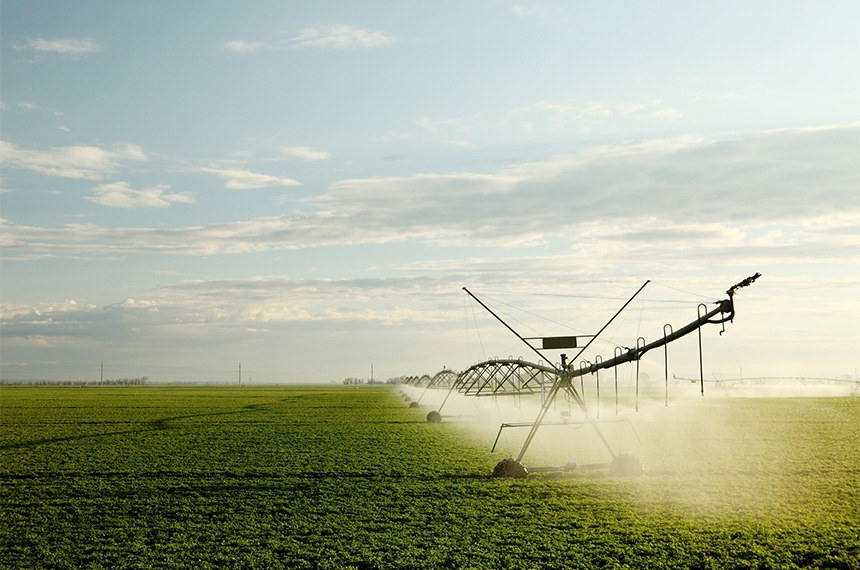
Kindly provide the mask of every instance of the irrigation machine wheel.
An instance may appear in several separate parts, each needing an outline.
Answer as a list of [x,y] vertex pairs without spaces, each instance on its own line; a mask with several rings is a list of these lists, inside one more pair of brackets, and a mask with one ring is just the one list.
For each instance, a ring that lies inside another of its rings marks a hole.
[[442,423],[442,417],[439,412],[434,410],[429,412],[426,417],[427,423]]
[[615,457],[609,465],[609,475],[612,477],[635,477],[644,475],[644,467],[642,461],[635,455],[628,453],[621,453]]
[[419,403],[416,401],[412,401],[409,406],[411,408],[417,408],[419,407]]
[[506,458],[498,463],[493,470],[493,477],[524,478],[528,476],[528,469],[521,463],[512,458]]

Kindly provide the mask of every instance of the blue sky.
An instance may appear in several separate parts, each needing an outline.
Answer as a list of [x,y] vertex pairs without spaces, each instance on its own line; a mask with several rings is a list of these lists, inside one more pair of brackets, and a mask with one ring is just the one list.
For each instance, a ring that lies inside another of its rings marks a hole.
[[[97,378],[103,361],[108,377],[147,377],[160,381],[235,381],[238,361],[251,382],[326,382],[373,373],[382,378],[462,368],[492,355],[526,355],[527,350],[464,297],[463,285],[485,298],[527,336],[593,333],[648,278],[646,293],[601,340],[595,354],[661,335],[664,322],[679,326],[695,319],[697,303],[719,300],[730,285],[759,270],[765,277],[738,295],[738,317],[723,335],[707,330],[706,369],[711,376],[854,376],[858,367],[860,298],[860,8],[856,2],[433,2],[1,2],[0,162],[2,378]],[[696,375],[693,343],[680,341],[673,372]],[[662,355],[645,364],[661,376]]]

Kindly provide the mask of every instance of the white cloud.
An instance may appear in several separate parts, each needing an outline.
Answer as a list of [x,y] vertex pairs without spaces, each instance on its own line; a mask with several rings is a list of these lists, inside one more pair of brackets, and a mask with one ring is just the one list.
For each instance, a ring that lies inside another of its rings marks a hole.
[[36,319],[41,319],[48,315],[75,312],[94,309],[95,305],[88,304],[86,305],[79,304],[75,299],[67,299],[58,303],[39,303],[31,306],[4,304],[2,306],[2,312],[5,317],[10,318],[18,317],[24,315],[30,315]]
[[[698,264],[705,252],[742,259],[803,260],[813,263],[839,259],[857,260],[860,252],[855,246],[860,228],[860,199],[856,158],[858,126],[821,129],[786,130],[711,140],[696,138],[664,139],[599,147],[587,152],[510,166],[493,173],[418,174],[407,177],[348,179],[333,184],[325,195],[310,202],[311,210],[300,214],[236,221],[212,226],[171,228],[105,228],[89,225],[43,228],[5,223],[0,234],[15,253],[55,255],[158,251],[198,255],[414,240],[449,246],[529,247],[564,243],[595,265],[602,258],[633,260],[646,257],[657,261],[675,258]],[[240,189],[269,181],[272,177],[242,171],[199,169],[220,176]]]
[[4,141],[0,141],[0,161],[7,165],[31,170],[45,175],[79,179],[87,179],[94,180],[103,178],[125,160],[145,161],[149,158],[140,146],[131,144],[120,145],[113,149],[81,145],[58,147],[46,150],[37,150],[23,149]]
[[[379,343],[375,336],[385,327],[412,345],[418,337],[423,357],[403,364],[408,367],[440,366],[439,355],[455,367],[465,367],[479,352],[461,355],[455,348],[480,328],[482,357],[500,356],[529,357],[521,344],[461,292],[462,284],[500,311],[519,332],[593,334],[643,281],[649,267],[635,266],[635,274],[602,273],[603,267],[585,265],[574,255],[528,257],[444,259],[411,264],[403,271],[421,276],[392,275],[384,278],[299,279],[280,276],[261,276],[242,279],[190,280],[169,283],[113,304],[100,306],[73,300],[31,305],[2,305],[0,313],[6,345],[68,346],[88,342],[102,351],[106,345],[158,345],[180,351],[198,342],[212,354],[212,343],[225,347],[228,354],[248,354],[248,329],[261,333],[252,343],[271,341],[263,350],[279,350],[292,364],[319,353],[320,345],[359,344],[366,358]],[[719,371],[722,364],[735,368],[743,343],[784,348],[784,338],[773,338],[778,333],[751,334],[750,327],[774,326],[774,318],[797,318],[791,338],[838,344],[838,350],[850,352],[854,337],[831,338],[824,329],[829,323],[846,326],[857,306],[851,295],[860,284],[857,274],[830,279],[796,273],[787,277],[764,271],[764,277],[737,297],[738,319],[720,339],[720,351],[709,350],[708,367]],[[653,280],[629,310],[601,336],[593,349],[605,358],[616,345],[630,345],[640,334],[650,342],[662,334],[665,322],[677,326],[694,320],[697,304],[723,298],[726,288],[752,273],[719,258],[705,267],[675,267],[661,274],[647,273]],[[673,367],[695,362],[694,344],[677,343],[672,353]],[[707,338],[717,338],[719,327],[709,327]],[[438,326],[443,337],[433,345],[434,328]],[[296,345],[305,337],[313,338],[307,346]]]
[[[208,313],[208,319],[248,324],[305,321],[374,321],[439,320],[440,316],[407,307],[407,298],[431,298],[439,294],[441,280],[422,278],[362,279],[297,279],[281,277],[257,277],[243,280],[191,281],[177,283],[163,288],[158,293],[161,304],[170,304],[185,307],[195,307],[198,314]],[[217,308],[213,309],[212,299],[218,299]],[[443,289],[452,289],[446,284]]]
[[289,44],[294,47],[303,48],[358,49],[366,49],[379,47],[395,43],[397,39],[380,31],[375,31],[348,25],[335,25],[325,29],[315,28],[306,28],[299,31],[298,35],[288,40]]
[[130,187],[128,183],[120,181],[113,183],[97,185],[93,190],[93,195],[86,199],[101,205],[116,208],[159,207],[166,207],[174,203],[194,203],[194,197],[188,194],[174,193],[167,193],[168,186],[162,185],[137,190]]
[[[399,322],[442,322],[457,318],[460,307],[453,303],[444,313],[439,311],[438,300],[457,288],[443,279],[415,278],[365,279],[296,279],[281,277],[253,277],[247,279],[183,281],[163,286],[138,297],[126,299],[113,305],[100,307],[71,300],[33,305],[2,305],[2,321],[5,337],[53,337],[71,335],[90,337],[116,337],[144,328],[154,328],[154,334],[192,330],[200,327],[245,330],[250,326],[305,322],[378,322],[388,324]],[[102,323],[99,327],[90,326],[95,322]]]
[[30,38],[26,42],[14,46],[14,49],[21,51],[34,51],[40,53],[51,53],[74,57],[92,54],[101,51],[101,46],[96,40],[88,38],[60,38],[48,39],[38,38],[34,39]]
[[318,150],[305,146],[296,146],[292,147],[285,147],[280,150],[286,156],[294,158],[298,158],[303,160],[314,161],[324,160],[330,158],[330,153]]
[[194,170],[198,172],[213,174],[220,177],[226,181],[225,187],[229,189],[247,189],[278,186],[299,186],[302,184],[294,179],[283,177],[279,177],[245,170],[235,169],[223,169],[203,167]]

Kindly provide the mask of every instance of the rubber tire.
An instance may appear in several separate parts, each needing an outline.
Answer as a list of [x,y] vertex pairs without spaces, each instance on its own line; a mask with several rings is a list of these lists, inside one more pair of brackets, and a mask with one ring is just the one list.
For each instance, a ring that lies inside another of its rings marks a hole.
[[426,417],[427,423],[442,423],[442,417],[439,412],[434,410],[429,412]]
[[621,453],[615,457],[609,466],[609,475],[612,477],[637,477],[644,475],[644,467],[640,459],[635,455],[628,453]]
[[493,473],[492,477],[524,478],[528,477],[528,469],[521,463],[512,458],[507,458],[498,463],[495,467]]

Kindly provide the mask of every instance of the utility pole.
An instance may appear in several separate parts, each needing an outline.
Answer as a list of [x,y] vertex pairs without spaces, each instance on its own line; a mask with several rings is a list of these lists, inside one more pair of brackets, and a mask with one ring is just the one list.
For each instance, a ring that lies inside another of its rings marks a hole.
[[242,379],[241,362],[239,362],[238,365],[238,381],[240,387],[242,384]]
[[104,364],[102,361],[101,365],[100,376],[100,384],[103,384],[104,382]]

